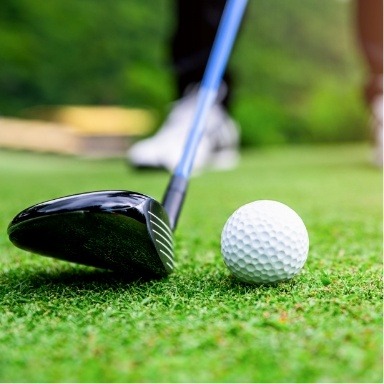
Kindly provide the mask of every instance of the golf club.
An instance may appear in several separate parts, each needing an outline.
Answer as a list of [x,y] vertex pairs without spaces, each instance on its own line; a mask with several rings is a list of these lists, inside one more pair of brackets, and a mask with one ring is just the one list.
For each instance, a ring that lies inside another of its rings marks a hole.
[[198,93],[195,113],[180,161],[171,178],[161,204],[149,196],[137,192],[116,190],[91,192],[72,195],[48,201],[29,207],[18,214],[8,226],[8,234],[11,242],[19,248],[39,254],[86,265],[118,271],[128,275],[141,276],[147,278],[161,278],[172,272],[174,268],[173,235],[183,203],[198,146],[204,131],[205,118],[216,98],[223,74],[248,0],[228,0],[226,4]]

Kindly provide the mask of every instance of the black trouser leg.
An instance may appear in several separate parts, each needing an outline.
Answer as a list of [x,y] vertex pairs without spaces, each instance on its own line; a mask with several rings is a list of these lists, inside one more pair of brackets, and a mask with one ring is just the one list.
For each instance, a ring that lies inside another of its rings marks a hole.
[[[209,55],[225,4],[226,0],[179,0],[175,2],[177,20],[172,40],[172,58],[174,74],[175,73],[178,96],[181,97],[185,89],[189,84],[200,82],[202,78]],[[223,102],[224,105],[228,106],[230,98],[231,81],[228,69],[224,75],[224,80],[228,87],[228,92]]]

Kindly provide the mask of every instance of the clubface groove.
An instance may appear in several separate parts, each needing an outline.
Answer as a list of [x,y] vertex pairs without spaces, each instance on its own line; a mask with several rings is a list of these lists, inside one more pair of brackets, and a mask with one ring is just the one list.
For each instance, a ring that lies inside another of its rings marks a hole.
[[152,212],[149,212],[152,217],[158,221],[150,221],[162,230],[162,231],[166,236],[171,246],[172,246],[173,242],[172,233],[168,226],[157,216]]
[[151,211],[149,211],[150,217],[150,222],[152,226],[152,231],[153,237],[155,241],[159,252],[167,258],[163,262],[172,270],[174,269],[173,250],[173,237],[168,225],[159,217]]

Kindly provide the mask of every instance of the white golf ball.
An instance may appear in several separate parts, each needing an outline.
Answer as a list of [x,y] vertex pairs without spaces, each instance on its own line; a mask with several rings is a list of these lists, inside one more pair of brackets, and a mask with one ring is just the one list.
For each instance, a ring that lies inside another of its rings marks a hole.
[[221,249],[224,261],[228,268],[239,280],[250,283],[271,283],[290,279],[300,272],[307,258],[309,246],[309,239],[307,230],[302,220],[298,214],[286,205],[276,201],[260,200],[245,205],[236,210],[228,219],[221,234]]

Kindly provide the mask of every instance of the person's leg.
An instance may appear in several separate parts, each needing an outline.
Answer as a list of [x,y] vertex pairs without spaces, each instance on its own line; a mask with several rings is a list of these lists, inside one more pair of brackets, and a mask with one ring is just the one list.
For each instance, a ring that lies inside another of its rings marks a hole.
[[[224,0],[195,0],[191,1],[179,0],[175,2],[176,7],[175,14],[177,21],[171,39],[171,55],[174,74],[176,82],[178,98],[183,96],[187,87],[201,81],[208,58],[226,1]],[[224,75],[224,80],[227,85],[227,93],[223,102],[227,107],[229,103],[231,84],[231,78],[228,68]]]
[[[149,168],[164,168],[172,171],[177,165],[190,127],[196,103],[197,85],[202,79],[225,4],[225,0],[177,0],[175,10],[177,19],[173,36],[170,40],[170,51],[173,67],[178,101],[174,103],[168,117],[155,135],[137,143],[128,150],[128,159],[133,166]],[[230,76],[226,70],[223,84],[219,92],[218,98],[207,116],[205,132],[199,146],[194,166],[194,170],[208,167],[229,169],[236,165],[238,157],[239,135],[237,126],[227,113],[230,93]]]
[[364,94],[367,105],[371,112],[375,143],[375,161],[378,165],[382,165],[383,159],[383,59],[383,4],[382,0],[357,0],[357,27],[358,37],[365,60],[367,64],[368,72],[367,80],[365,85]]

